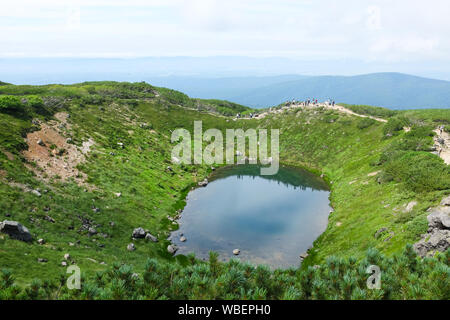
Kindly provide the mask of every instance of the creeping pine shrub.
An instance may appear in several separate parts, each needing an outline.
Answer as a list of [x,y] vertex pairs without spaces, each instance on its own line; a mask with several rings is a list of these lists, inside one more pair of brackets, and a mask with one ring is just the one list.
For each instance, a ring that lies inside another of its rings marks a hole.
[[369,127],[373,125],[376,121],[370,118],[362,118],[362,119],[358,121],[357,126],[360,129],[364,129]]
[[[65,278],[54,282],[35,280],[24,288],[17,287],[10,271],[0,272],[0,298],[5,299],[247,299],[251,300],[262,299],[450,299],[450,249],[431,258],[418,258],[411,245],[407,245],[403,253],[388,257],[373,249],[369,249],[363,259],[329,257],[322,265],[310,266],[306,269],[271,270],[262,266],[255,267],[249,264],[233,260],[226,263],[217,263],[215,254],[211,254],[209,262],[197,261],[192,265],[183,266],[179,264],[155,259],[148,260],[143,273],[137,274],[130,265],[114,264],[108,271],[96,274],[90,278],[83,278],[81,290],[68,290],[64,284]],[[368,290],[367,283],[368,277],[367,268],[372,265],[379,266],[381,273],[381,290]]]
[[0,98],[0,112],[12,112],[21,110],[25,107],[22,103],[21,98],[15,96],[7,95],[1,95]]
[[388,160],[385,164],[383,170],[383,179],[388,181],[393,180],[397,182],[403,182],[410,189],[416,192],[424,192],[436,190],[445,190],[450,188],[450,167],[444,164],[443,160],[432,154],[427,152],[399,151],[394,151],[388,155],[383,155],[388,157]]
[[398,117],[394,117],[389,119],[387,123],[384,125],[383,132],[385,136],[391,136],[396,135],[404,128],[402,127],[408,126],[410,125],[410,121],[406,117],[400,116]]

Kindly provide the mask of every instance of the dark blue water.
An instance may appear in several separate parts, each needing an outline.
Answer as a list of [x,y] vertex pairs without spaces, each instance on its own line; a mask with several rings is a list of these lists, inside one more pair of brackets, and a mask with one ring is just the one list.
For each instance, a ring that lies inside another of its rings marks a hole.
[[[193,190],[187,195],[187,204],[179,220],[180,228],[169,237],[179,248],[177,254],[185,254],[193,252],[200,258],[207,258],[210,250],[219,252],[219,259],[226,260],[233,257],[256,264],[265,264],[275,268],[283,268],[300,265],[299,255],[305,252],[326,228],[330,210],[328,197],[329,192],[325,183],[320,179],[306,171],[282,166],[276,176],[260,176],[258,166],[241,165],[218,169],[207,186]],[[240,249],[240,255],[236,257],[232,254],[233,249]],[[179,241],[181,233],[187,238],[186,242]]]

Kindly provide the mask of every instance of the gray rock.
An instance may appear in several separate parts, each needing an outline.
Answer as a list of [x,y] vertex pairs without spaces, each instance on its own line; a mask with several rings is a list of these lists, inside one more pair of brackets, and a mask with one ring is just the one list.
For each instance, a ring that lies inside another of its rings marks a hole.
[[145,230],[143,228],[139,227],[133,230],[132,237],[136,239],[140,239],[145,238],[146,234]]
[[52,223],[55,223],[55,220],[50,216],[46,215],[43,219]]
[[172,245],[168,245],[167,250],[170,254],[174,254],[178,249],[175,245],[171,244]]
[[179,242],[184,242],[188,239],[185,238],[187,237],[181,236],[179,240],[181,241]]
[[417,254],[423,257],[427,255],[430,252],[438,251],[443,252],[447,250],[450,246],[450,230],[433,229],[432,233],[425,234],[420,241],[413,246],[413,247]]
[[304,252],[306,253],[302,253],[300,256],[301,259],[303,260],[308,257],[308,253]]
[[48,259],[43,258],[39,258],[36,260],[40,263],[44,263],[48,262]]
[[238,249],[234,249],[232,253],[235,255],[239,255],[240,254],[240,250]]
[[424,257],[432,254],[437,251],[444,252],[450,247],[450,207],[447,203],[450,201],[450,197],[446,197],[441,202],[441,206],[440,206],[426,210],[430,213],[427,218],[429,225],[428,232],[422,236],[422,239],[413,246],[414,249],[419,256]]
[[22,241],[28,242],[32,241],[32,237],[31,234],[27,228],[19,223],[15,221],[10,221],[6,220],[0,223],[0,232],[3,233],[8,234],[11,238]]
[[149,241],[156,242],[158,242],[158,239],[156,237],[149,233],[146,233],[145,235],[145,239]]
[[38,139],[37,144],[41,146],[45,146],[44,141],[43,143],[42,139]]
[[443,198],[440,204],[443,206],[450,206],[450,195],[445,198]]
[[89,235],[92,235],[90,236],[97,234],[97,230],[95,228],[91,227],[89,227],[88,231]]
[[198,182],[198,186],[202,187],[206,187],[208,184],[208,180],[206,178],[202,181]]
[[41,197],[41,193],[37,190],[33,190],[30,192],[38,197]]
[[407,204],[405,210],[404,208],[404,212],[411,212],[414,207],[415,206],[417,205],[417,201],[412,201]]
[[379,238],[381,235],[382,234],[388,230],[388,228],[384,227],[376,231],[376,233],[374,235],[375,238]]
[[127,246],[127,250],[130,251],[135,251],[136,249],[135,245],[132,243],[131,243]]
[[446,207],[442,207],[432,208],[431,213],[427,218],[430,227],[437,228],[450,228],[450,206],[444,206]]
[[41,245],[45,244],[45,240],[41,238],[40,240],[39,238],[37,242],[39,242],[37,243]]

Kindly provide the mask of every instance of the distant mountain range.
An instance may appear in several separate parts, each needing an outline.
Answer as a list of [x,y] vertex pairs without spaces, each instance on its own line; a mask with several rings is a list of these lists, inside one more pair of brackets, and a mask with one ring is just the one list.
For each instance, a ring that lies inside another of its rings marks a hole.
[[263,77],[204,78],[192,77],[155,77],[148,80],[154,85],[169,87],[183,92],[193,97],[223,99],[249,106],[258,108],[276,105],[286,100],[295,99],[316,98],[320,100],[333,99],[338,102],[381,106],[394,109],[425,108],[450,108],[450,81],[437,80],[397,73],[376,73],[367,75],[349,76],[298,76],[294,75]]
[[[309,97],[321,100],[330,98],[341,103],[374,105],[397,109],[420,108],[450,108],[450,81],[427,78],[401,73],[371,73],[375,70],[408,70],[427,77],[438,77],[441,71],[444,79],[450,80],[448,67],[436,61],[423,66],[377,64],[352,61],[305,61],[279,58],[217,57],[152,57],[131,59],[105,58],[0,58],[0,81],[16,84],[39,84],[60,83],[64,84],[103,80],[136,82],[145,81],[153,85],[167,87],[181,91],[192,97],[211,99],[222,99],[257,108],[272,106],[293,98],[302,100]],[[316,76],[325,73],[336,74],[341,76]],[[354,76],[358,72],[367,74]]]

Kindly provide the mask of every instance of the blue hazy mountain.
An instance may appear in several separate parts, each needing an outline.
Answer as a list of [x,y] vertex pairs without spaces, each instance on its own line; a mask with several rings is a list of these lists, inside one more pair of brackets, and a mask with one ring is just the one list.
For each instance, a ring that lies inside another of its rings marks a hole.
[[[384,106],[390,108],[450,108],[450,82],[400,73],[369,73],[375,70],[408,70],[427,77],[438,77],[441,69],[443,79],[450,79],[449,73],[444,65],[439,68],[435,62],[425,67],[406,65],[371,64],[354,61],[305,61],[282,58],[216,57],[150,57],[125,59],[109,58],[0,58],[0,81],[18,84],[76,83],[86,81],[106,80],[121,81],[145,81],[154,85],[167,87],[181,91],[192,97],[223,99],[254,107],[264,107],[276,105],[291,98],[302,99],[312,96],[321,100],[331,98],[338,102]],[[326,74],[339,74],[344,76],[316,76]],[[367,74],[354,76],[359,70]]]
[[356,76],[319,76],[278,83],[258,88],[239,95],[226,97],[228,100],[253,107],[261,107],[278,104],[289,99],[295,98],[301,100],[308,97],[312,97],[322,100],[331,98],[336,101],[352,104],[366,104],[398,109],[415,108],[450,108],[450,81],[437,80],[397,73],[378,73]]

